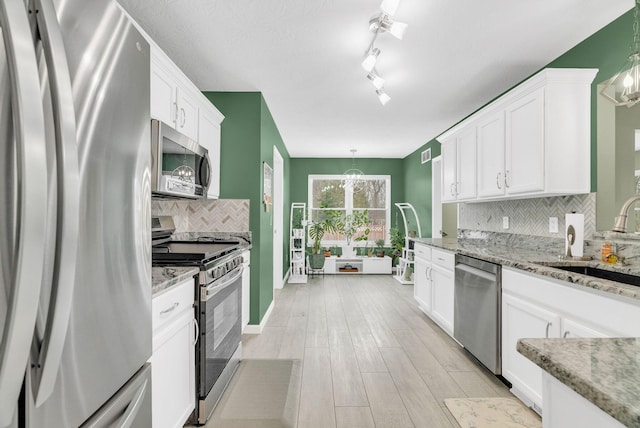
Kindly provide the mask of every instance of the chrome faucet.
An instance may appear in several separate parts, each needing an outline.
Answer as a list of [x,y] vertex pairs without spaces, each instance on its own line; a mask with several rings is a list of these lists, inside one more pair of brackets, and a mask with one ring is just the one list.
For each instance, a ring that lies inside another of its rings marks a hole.
[[615,223],[611,231],[614,232],[626,233],[626,224],[627,220],[628,212],[632,204],[640,200],[640,195],[634,195],[625,202],[620,211],[618,215],[615,219]]

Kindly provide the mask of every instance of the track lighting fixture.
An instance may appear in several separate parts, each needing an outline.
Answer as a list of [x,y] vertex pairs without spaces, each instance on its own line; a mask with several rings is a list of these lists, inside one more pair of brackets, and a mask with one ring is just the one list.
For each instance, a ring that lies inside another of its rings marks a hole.
[[379,100],[383,106],[387,104],[387,103],[390,99],[390,97],[389,95],[385,93],[383,89],[379,89],[375,91],[378,96]]
[[385,81],[382,77],[378,76],[374,68],[367,76],[367,77],[372,83],[375,88],[379,90],[383,87]]
[[385,105],[390,99],[383,89],[384,79],[378,75],[375,69],[376,63],[381,50],[373,46],[379,34],[387,32],[401,40],[405,34],[408,24],[392,20],[392,17],[396,12],[399,5],[399,0],[383,0],[380,6],[380,12],[369,20],[369,28],[374,34],[368,48],[365,53],[365,57],[362,63],[362,67],[368,72],[367,77],[372,83],[376,89],[376,92],[382,105]]

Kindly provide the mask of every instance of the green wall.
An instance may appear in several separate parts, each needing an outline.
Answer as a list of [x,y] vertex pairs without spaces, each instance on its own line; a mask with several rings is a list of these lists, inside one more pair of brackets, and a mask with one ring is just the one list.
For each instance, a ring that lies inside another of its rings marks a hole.
[[[277,147],[284,160],[284,204],[286,208],[289,203],[288,174],[290,158],[275,123],[261,94],[257,92],[203,92],[225,117],[221,130],[221,178],[220,199],[250,199],[250,229],[252,233],[250,303],[250,324],[259,324],[273,299],[273,223],[272,212],[266,212],[262,199],[262,162],[267,161],[273,168],[273,146]],[[285,207],[285,224],[288,224],[288,211]],[[288,253],[288,244],[283,250],[284,255]]]
[[[591,133],[591,185],[592,191],[597,191],[597,85],[613,76],[620,68],[630,53],[630,46],[633,39],[633,9],[609,24],[565,53],[542,68],[595,68],[600,69],[592,84]],[[430,232],[431,208],[431,171],[430,163],[420,166],[420,153],[428,147],[432,147],[432,157],[436,156],[434,148],[440,144],[434,139],[422,146],[404,159],[407,175],[405,192],[407,196],[407,201],[412,203],[418,212],[423,223],[428,223]],[[452,212],[443,212],[443,228],[447,231],[447,221],[454,217]],[[444,207],[455,207],[455,204],[445,204]],[[457,123],[452,123],[450,127],[454,127]],[[503,94],[496,94],[495,99]],[[441,130],[444,133],[449,128]],[[492,99],[484,105],[491,103]]]
[[[308,175],[317,174],[341,174],[352,166],[353,159],[339,158],[291,158],[290,192],[291,202],[301,202],[308,203]],[[405,202],[405,186],[403,166],[404,162],[400,159],[391,159],[355,158],[355,166],[366,174],[377,175],[391,175],[391,203],[393,208],[391,212],[391,226],[395,226],[397,209],[393,205],[397,202]],[[402,220],[400,216],[397,220],[399,226],[402,227]]]

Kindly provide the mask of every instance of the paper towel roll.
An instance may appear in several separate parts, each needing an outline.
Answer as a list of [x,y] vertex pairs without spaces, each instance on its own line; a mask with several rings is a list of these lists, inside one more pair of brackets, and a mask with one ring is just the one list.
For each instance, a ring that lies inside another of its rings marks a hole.
[[575,236],[570,249],[570,254],[574,257],[583,257],[584,237],[584,214],[571,213],[565,215],[565,254],[569,254],[569,246],[570,246],[568,234],[569,227],[572,226],[575,232]]

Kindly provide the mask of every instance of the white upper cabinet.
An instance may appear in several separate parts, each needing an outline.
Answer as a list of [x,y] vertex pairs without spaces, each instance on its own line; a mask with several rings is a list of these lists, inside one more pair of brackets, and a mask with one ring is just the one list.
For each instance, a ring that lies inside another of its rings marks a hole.
[[498,111],[480,121],[477,126],[477,165],[478,169],[477,174],[477,190],[478,198],[493,197],[505,195],[505,142],[504,111]]
[[211,178],[207,194],[207,197],[211,199],[218,199],[220,190],[220,172],[221,122],[224,117],[216,110],[208,109],[204,107],[200,109],[199,128],[199,141],[200,145],[207,149],[209,155],[211,170]]
[[443,201],[460,201],[476,198],[476,131],[475,127],[470,127],[462,130],[454,135],[449,139],[442,142],[442,149],[441,153],[443,161],[443,180],[442,197]]
[[[521,198],[586,193],[590,192],[591,161],[590,157],[591,131],[591,84],[596,74],[597,69],[545,69],[499,98],[437,138],[442,144],[443,168],[443,182],[442,195],[443,201],[481,201],[508,198]],[[466,141],[464,151],[460,147],[460,141]],[[453,156],[457,170],[453,171]],[[473,155],[475,163],[467,158]],[[468,142],[475,137],[473,146]],[[473,184],[471,189],[465,183]]]
[[520,194],[545,190],[544,189],[544,90],[541,88],[525,96],[508,106],[505,110],[505,125],[506,129],[505,140],[505,186],[507,194]]

